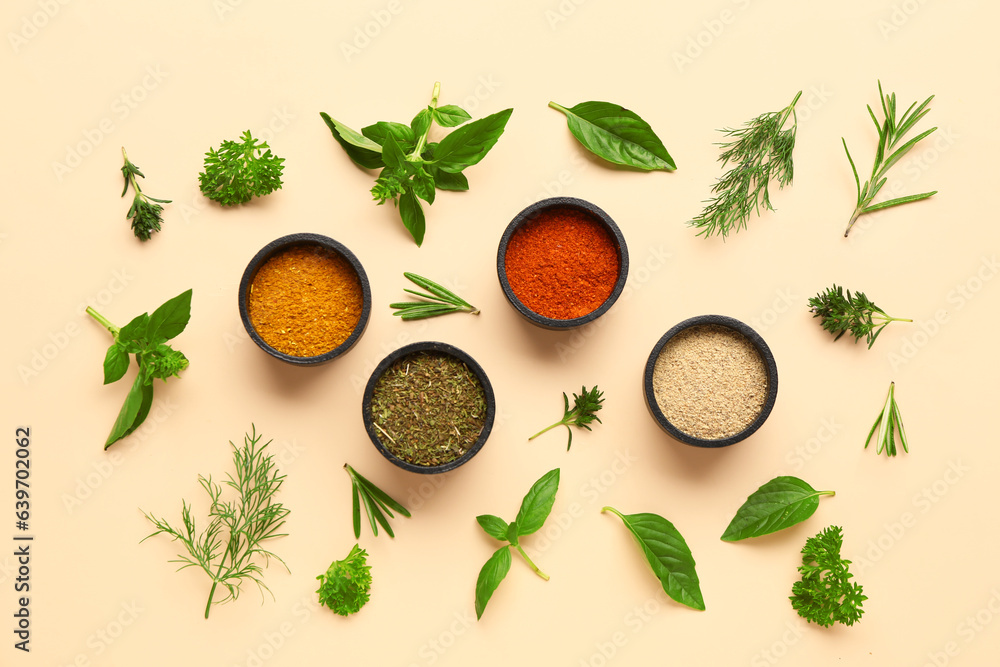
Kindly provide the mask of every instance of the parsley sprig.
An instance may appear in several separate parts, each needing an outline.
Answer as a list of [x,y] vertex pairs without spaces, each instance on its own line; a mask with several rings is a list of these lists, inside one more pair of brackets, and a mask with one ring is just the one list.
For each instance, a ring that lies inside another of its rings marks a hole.
[[283,158],[274,155],[266,142],[258,142],[247,129],[242,135],[239,142],[228,140],[223,141],[218,150],[210,148],[204,160],[204,171],[199,174],[200,189],[205,196],[225,206],[232,206],[249,202],[254,197],[262,197],[282,187]]
[[849,289],[845,293],[843,288],[836,284],[808,300],[813,317],[820,317],[823,328],[835,336],[836,341],[848,330],[855,338],[855,342],[865,336],[870,349],[881,332],[891,321],[912,322],[912,319],[890,317],[861,291],[853,294]]
[[[727,128],[720,131],[734,140],[721,145],[723,150],[718,159],[725,166],[731,162],[733,167],[721,177],[712,188],[713,198],[707,201],[702,213],[688,224],[699,229],[698,236],[708,237],[716,233],[724,238],[730,233],[745,229],[751,213],[759,214],[761,208],[773,210],[769,197],[768,183],[776,179],[780,189],[793,180],[793,153],[797,123],[794,107],[803,92],[799,91],[788,106],[777,112],[768,112],[753,119],[740,128]],[[790,118],[791,124],[785,127]]]
[[335,560],[324,573],[316,577],[321,583],[317,591],[319,603],[326,606],[339,615],[347,616],[360,610],[369,601],[372,578],[370,571],[372,566],[367,565],[367,552],[356,543],[347,556],[341,560]]
[[138,167],[129,160],[124,147],[121,147],[124,163],[121,169],[124,179],[124,186],[121,197],[124,197],[130,184],[133,189],[134,195],[132,203],[126,217],[131,221],[132,230],[136,237],[143,241],[149,240],[154,232],[160,231],[163,220],[161,214],[163,210],[162,203],[170,203],[172,200],[155,198],[143,193],[135,177],[145,177]]
[[791,604],[800,616],[823,627],[828,627],[837,622],[850,626],[859,620],[863,613],[863,602],[868,599],[863,593],[863,588],[860,584],[850,581],[853,577],[848,568],[852,561],[841,558],[842,530],[840,526],[829,526],[814,537],[808,538],[802,550],[802,564],[797,568],[803,577],[792,585]]
[[561,425],[566,427],[569,434],[567,446],[567,451],[571,448],[573,431],[572,433],[571,425],[591,431],[590,424],[594,421],[601,423],[601,419],[595,415],[602,408],[603,400],[603,392],[595,385],[589,392],[584,385],[581,389],[581,394],[574,394],[574,407],[570,409],[567,395],[563,391],[564,405],[564,415],[562,419],[536,433],[528,438],[531,440],[556,427]]

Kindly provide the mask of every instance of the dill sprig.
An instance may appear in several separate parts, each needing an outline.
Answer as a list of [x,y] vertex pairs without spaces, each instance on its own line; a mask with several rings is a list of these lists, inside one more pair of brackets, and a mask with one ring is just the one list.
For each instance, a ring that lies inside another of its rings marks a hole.
[[581,389],[581,394],[573,394],[574,400],[574,407],[570,409],[567,395],[563,391],[564,405],[564,415],[562,419],[536,433],[528,438],[531,440],[560,425],[566,426],[569,434],[567,446],[567,452],[570,448],[572,443],[572,425],[588,430],[592,430],[589,424],[595,421],[602,424],[601,419],[595,415],[602,408],[603,400],[603,393],[596,385],[589,392],[584,385]]
[[926,108],[934,96],[932,95],[918,106],[915,101],[898,120],[896,114],[896,94],[884,95],[880,81],[878,86],[884,120],[880,124],[870,106],[866,106],[878,133],[879,142],[870,179],[861,185],[857,170],[846,144],[846,140],[841,139],[856,181],[857,195],[856,207],[845,231],[845,238],[860,215],[898,205],[932,197],[937,191],[904,196],[874,204],[870,204],[887,181],[885,173],[905,155],[915,144],[935,131],[936,127],[927,130],[914,137],[892,152],[895,147],[907,132],[931,110]]
[[479,310],[453,292],[431,280],[409,272],[404,272],[403,276],[426,291],[425,293],[404,287],[404,291],[420,297],[421,301],[393,302],[389,307],[395,309],[394,315],[400,316],[402,320],[410,320],[427,318],[457,312],[468,312],[475,315],[480,314]]
[[[289,569],[280,558],[261,546],[261,542],[286,535],[279,532],[289,512],[282,504],[273,500],[286,476],[277,474],[272,456],[264,452],[270,442],[258,446],[261,439],[253,428],[252,433],[246,435],[244,446],[234,449],[235,478],[229,473],[222,485],[199,475],[199,482],[210,498],[209,525],[198,535],[191,507],[186,501],[182,501],[183,530],[176,529],[164,520],[144,512],[145,516],[157,529],[144,539],[163,533],[183,544],[188,553],[170,561],[180,563],[179,570],[191,567],[201,568],[213,581],[204,613],[207,620],[212,605],[236,599],[245,580],[253,581],[262,593],[269,590],[260,577],[269,559],[273,558]],[[238,496],[235,500],[223,501],[222,496],[224,486],[234,490]],[[223,599],[213,600],[220,584],[227,591]]]
[[360,474],[349,465],[345,463],[344,468],[352,480],[353,492],[353,526],[356,539],[360,538],[361,527],[360,508],[363,503],[374,535],[378,536],[378,525],[382,526],[391,539],[394,535],[386,516],[394,518],[393,510],[408,518],[412,515],[407,509],[378,487]]
[[828,288],[824,291],[809,299],[809,305],[814,317],[821,317],[823,328],[834,334],[837,341],[848,330],[855,338],[855,342],[865,336],[870,350],[881,331],[892,321],[912,322],[912,319],[890,317],[862,292],[851,293],[848,289],[845,296],[843,288],[834,284],[832,288]]
[[171,200],[154,198],[143,193],[136,180],[136,176],[146,178],[138,167],[129,160],[123,146],[122,151],[124,163],[121,169],[124,179],[124,188],[121,196],[124,197],[130,184],[134,192],[133,201],[126,217],[131,221],[132,230],[136,237],[143,241],[149,240],[154,232],[160,231],[162,220],[161,214],[163,210],[161,203],[170,203]]
[[[688,224],[699,228],[698,236],[708,237],[716,233],[724,238],[731,232],[737,232],[745,228],[751,213],[759,214],[761,208],[774,210],[770,202],[768,186],[772,180],[777,180],[780,189],[793,181],[793,153],[797,123],[794,106],[802,94],[800,90],[789,105],[780,111],[765,113],[748,122],[741,129],[727,128],[719,131],[735,140],[721,144],[723,150],[718,159],[725,165],[732,163],[733,167],[716,182],[711,191],[715,196],[706,202],[706,208]],[[790,117],[791,126],[785,126]]]
[[878,432],[876,439],[876,454],[880,454],[884,451],[887,456],[895,456],[897,452],[894,435],[894,431],[898,431],[898,438],[904,451],[908,453],[908,443],[900,412],[894,396],[894,382],[891,382],[886,400],[882,410],[875,421],[872,428],[867,437],[864,448],[867,449],[877,428]]

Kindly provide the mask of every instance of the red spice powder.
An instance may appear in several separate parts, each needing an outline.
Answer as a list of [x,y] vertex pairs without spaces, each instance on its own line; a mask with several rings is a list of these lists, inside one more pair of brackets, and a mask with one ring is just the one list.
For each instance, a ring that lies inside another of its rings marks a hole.
[[515,296],[527,307],[540,315],[553,319],[572,319],[584,316],[596,309],[611,295],[620,270],[620,262],[613,236],[596,217],[585,211],[571,207],[556,207],[542,211],[533,219],[519,227],[509,240],[505,257],[506,277]]

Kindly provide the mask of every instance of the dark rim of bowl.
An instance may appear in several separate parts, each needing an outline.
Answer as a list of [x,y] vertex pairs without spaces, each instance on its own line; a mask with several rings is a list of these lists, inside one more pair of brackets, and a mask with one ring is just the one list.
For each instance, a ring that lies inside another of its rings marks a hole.
[[[278,238],[264,246],[249,262],[244,272],[239,286],[238,303],[241,320],[250,338],[262,349],[275,358],[294,365],[316,365],[325,363],[339,356],[351,348],[360,338],[367,326],[371,311],[372,300],[370,286],[367,276],[358,258],[342,244],[328,236],[312,233],[295,233]],[[248,309],[248,298],[250,287],[260,268],[274,256],[283,251],[299,245],[309,245],[318,246],[336,253],[348,262],[358,277],[362,293],[362,309],[358,322],[349,336],[338,346],[322,354],[306,357],[290,355],[274,348],[264,341],[253,326]]]
[[[754,329],[737,319],[720,315],[703,315],[687,319],[671,327],[659,340],[653,348],[646,363],[643,380],[644,392],[648,409],[659,425],[674,438],[686,444],[706,448],[718,448],[728,446],[744,440],[758,430],[767,419],[775,404],[778,386],[778,376],[776,363],[773,354],[763,339]],[[655,364],[664,346],[675,336],[682,331],[693,327],[715,324],[738,332],[751,342],[760,355],[767,371],[768,387],[764,403],[756,418],[742,431],[722,439],[707,439],[696,437],[682,431],[675,426],[664,416],[657,403],[653,385],[653,375]]]
[[[447,472],[464,464],[474,457],[483,447],[491,432],[496,412],[495,396],[489,380],[483,368],[469,355],[461,349],[446,343],[434,341],[421,341],[406,345],[388,354],[376,367],[369,379],[362,398],[362,415],[365,427],[371,441],[382,455],[394,464],[408,471],[423,474],[433,474]],[[462,361],[475,375],[483,388],[486,402],[486,411],[483,427],[478,438],[463,455],[451,461],[435,466],[423,466],[414,464],[397,456],[387,449],[378,437],[373,420],[370,415],[372,398],[376,382],[396,361],[404,357],[419,352],[436,352],[449,355]]]
[[[517,214],[504,231],[499,244],[497,258],[497,271],[502,290],[510,304],[528,320],[541,327],[551,329],[566,329],[580,326],[593,321],[609,310],[623,292],[628,276],[629,262],[626,242],[620,229],[610,216],[599,207],[585,200],[571,197],[555,197],[541,200],[527,207]],[[507,279],[505,261],[507,248],[511,238],[521,225],[532,220],[545,211],[556,207],[569,207],[584,211],[599,221],[610,233],[618,254],[619,262],[619,273],[612,292],[602,304],[588,314],[572,319],[559,319],[546,317],[530,309],[516,296]]]

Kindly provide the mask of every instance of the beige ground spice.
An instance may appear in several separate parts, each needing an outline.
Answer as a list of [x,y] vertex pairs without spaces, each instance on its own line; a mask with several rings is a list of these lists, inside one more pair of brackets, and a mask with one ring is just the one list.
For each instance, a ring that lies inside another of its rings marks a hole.
[[699,325],[685,330],[671,338],[662,349],[655,362],[652,381],[656,402],[665,417],[679,430],[694,437],[711,440],[723,439],[739,433],[752,423],[763,407],[768,389],[767,371],[760,354],[747,338],[733,329],[717,325]]

